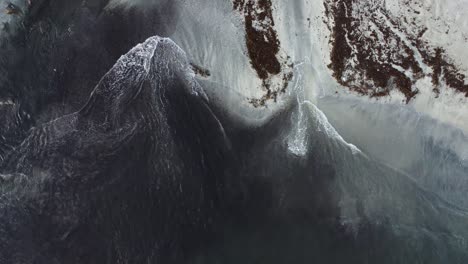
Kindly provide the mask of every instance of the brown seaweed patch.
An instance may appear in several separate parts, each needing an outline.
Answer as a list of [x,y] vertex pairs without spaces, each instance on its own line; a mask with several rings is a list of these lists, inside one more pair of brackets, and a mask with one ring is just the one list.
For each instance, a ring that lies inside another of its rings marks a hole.
[[444,68],[444,79],[447,85],[465,94],[465,97],[468,97],[468,86],[464,81],[466,77],[464,74],[460,73],[458,69],[452,64],[447,63]]
[[281,69],[281,65],[276,56],[280,49],[280,43],[277,36],[277,33],[274,28],[274,23],[272,11],[272,5],[270,0],[260,0],[256,1],[240,0],[234,0],[234,8],[243,13],[245,22],[246,42],[248,52],[251,64],[257,73],[260,79],[264,80],[268,78],[270,74],[275,75],[280,73]]
[[190,63],[190,65],[195,74],[207,78],[205,77],[210,77],[211,75],[210,71],[207,69],[193,63]]
[[[363,22],[353,16],[353,6],[360,2],[353,0],[330,0],[325,3],[325,15],[330,16],[328,20],[332,19],[334,23],[331,27],[331,35],[330,42],[331,46],[330,57],[331,62],[328,66],[337,82],[351,90],[372,97],[382,97],[390,94],[389,85],[392,84],[403,93],[409,102],[418,92],[412,90],[412,80],[402,72],[394,67],[395,64],[406,70],[410,70],[415,78],[422,76],[422,70],[416,61],[414,53],[402,40],[398,35],[393,32],[389,27],[382,23],[374,16],[368,17],[378,29],[372,32],[368,37],[359,30],[359,25]],[[389,48],[390,41],[394,42],[395,47]],[[402,50],[401,54],[395,53],[395,49]],[[384,16],[388,18],[384,11],[385,10],[381,10]],[[389,42],[383,44],[382,45],[381,41]],[[381,33],[380,38],[376,32]]]
[[277,101],[277,96],[286,90],[289,80],[292,79],[292,73],[282,73],[287,77],[283,77],[283,84],[280,88],[272,87],[271,82],[272,77],[278,75],[286,70],[288,65],[284,62],[282,63],[278,58],[278,54],[280,50],[280,42],[276,31],[274,27],[275,25],[271,0],[233,0],[233,8],[242,14],[245,26],[245,40],[250,63],[257,75],[262,81],[262,88],[267,92],[261,99],[250,99],[250,102],[256,107],[265,106],[267,100]]
[[285,93],[287,88],[289,84],[292,80],[294,76],[292,72],[289,72],[284,74],[282,78],[283,84],[282,88],[279,90],[274,90],[270,88],[270,84],[266,81],[263,81],[262,87],[266,87],[266,94],[264,95],[260,98],[255,98],[249,99],[249,103],[250,103],[256,108],[261,107],[265,107],[267,102],[270,101],[277,102],[279,94]]
[[346,60],[351,57],[352,50],[347,40],[346,28],[352,28],[351,21],[352,23],[352,18],[350,18],[346,15],[352,10],[350,10],[352,2],[351,0],[347,0],[345,1],[338,1],[332,6],[331,10],[328,8],[325,9],[327,15],[333,14],[334,18],[334,25],[332,31],[332,47],[330,56],[331,62],[328,66],[333,72],[333,76],[341,85],[346,85],[346,83],[343,79],[343,75],[345,68]]
[[434,86],[434,90],[437,94],[440,93],[439,87],[441,79],[446,83],[446,85],[460,92],[465,94],[465,97],[468,97],[468,85],[464,83],[466,76],[460,72],[454,64],[448,62],[444,57],[445,52],[446,51],[439,47],[434,49],[434,56],[429,56],[426,52],[423,57],[427,62],[433,69],[432,82]]

